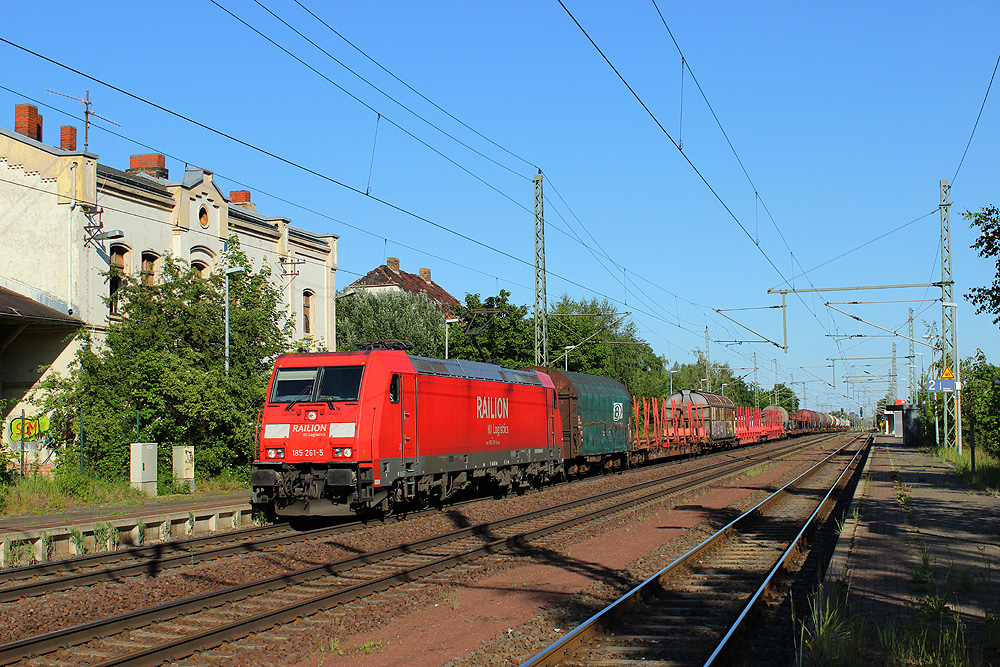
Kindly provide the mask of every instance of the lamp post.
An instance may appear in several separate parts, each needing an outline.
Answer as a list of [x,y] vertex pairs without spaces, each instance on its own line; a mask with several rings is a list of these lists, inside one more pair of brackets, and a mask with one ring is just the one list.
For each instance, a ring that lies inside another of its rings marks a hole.
[[670,372],[669,370],[670,380],[670,393],[672,396],[673,392],[673,374],[674,374],[680,371],[677,370],[671,370]]
[[722,383],[721,388],[721,394],[724,398],[725,394],[724,395],[725,387],[730,383]]
[[701,379],[700,380],[700,389],[704,390],[704,382],[708,381],[708,378],[703,378]]
[[445,320],[446,340],[445,355],[445,359],[449,359],[449,338],[450,324],[459,322],[459,318],[449,318]]
[[573,345],[565,346],[564,362],[565,362],[564,370],[568,372],[568,356],[569,352],[578,346]]
[[229,375],[230,361],[229,330],[229,322],[230,318],[229,311],[229,277],[234,274],[247,272],[244,266],[236,266],[226,270],[224,275],[225,287],[225,371],[227,376]]

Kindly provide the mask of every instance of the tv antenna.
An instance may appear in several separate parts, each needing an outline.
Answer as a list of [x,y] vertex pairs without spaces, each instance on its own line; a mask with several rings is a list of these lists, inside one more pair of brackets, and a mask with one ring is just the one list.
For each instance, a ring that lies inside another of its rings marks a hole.
[[89,142],[89,135],[90,117],[92,116],[117,127],[121,127],[121,125],[107,118],[95,113],[91,109],[92,104],[89,98],[89,88],[86,92],[86,98],[80,98],[64,93],[50,89],[46,89],[47,92],[65,97],[79,102],[83,104],[85,109],[85,125],[84,152],[88,152]]

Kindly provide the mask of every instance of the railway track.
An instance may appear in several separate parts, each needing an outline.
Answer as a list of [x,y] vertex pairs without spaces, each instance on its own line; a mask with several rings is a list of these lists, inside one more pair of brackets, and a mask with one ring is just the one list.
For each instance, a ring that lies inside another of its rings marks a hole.
[[[255,553],[268,549],[312,539],[322,539],[362,529],[367,525],[365,521],[355,520],[346,523],[307,530],[293,530],[285,523],[256,527],[220,534],[105,552],[88,554],[74,558],[3,570],[4,581],[0,586],[0,603],[7,603],[30,597],[35,597],[103,582],[116,581],[132,576],[147,575],[154,576],[166,570],[237,555]],[[452,507],[480,501],[480,498],[452,503]],[[437,510],[412,511],[407,515],[412,517]],[[657,464],[668,467],[671,463]]]
[[674,667],[719,664],[736,645],[741,632],[754,610],[760,605],[791,556],[800,548],[809,534],[833,507],[837,490],[843,487],[856,469],[871,439],[859,437],[841,448],[570,632],[562,639],[524,663],[520,667]]
[[[599,518],[659,500],[743,470],[761,457],[790,456],[817,443],[813,441],[788,444],[763,452],[727,456],[692,470],[501,520],[465,528],[442,535],[307,568],[186,599],[101,620],[0,646],[0,664],[91,665],[156,665],[209,649],[378,591],[384,591],[402,583],[421,580],[489,554],[527,554],[549,539],[563,538]],[[195,664],[205,664],[206,654],[200,654]],[[45,656],[39,662],[32,656]]]

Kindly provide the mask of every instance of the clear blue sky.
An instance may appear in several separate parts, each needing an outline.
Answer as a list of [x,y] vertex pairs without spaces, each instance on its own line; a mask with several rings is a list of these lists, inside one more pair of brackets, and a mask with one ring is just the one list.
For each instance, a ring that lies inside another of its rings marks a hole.
[[[766,290],[793,278],[795,287],[921,283],[940,280],[938,181],[955,175],[1000,51],[995,37],[1000,9],[995,3],[874,3],[728,2],[660,3],[660,9],[759,193],[759,199],[687,73],[681,101],[681,60],[651,1],[565,3],[750,235],[746,234],[556,2],[301,2],[419,93],[518,157],[499,149],[440,112],[359,54],[291,0],[260,0],[267,7],[392,97],[505,168],[499,167],[447,137],[353,75],[249,0],[217,1],[361,100],[357,101],[207,1],[178,3],[5,3],[0,36],[247,142],[502,251],[494,252],[364,196],[188,123],[2,43],[0,89],[0,126],[13,128],[13,106],[31,97],[79,117],[81,105],[45,92],[47,87],[81,97],[89,87],[95,111],[121,124],[117,132],[168,156],[168,166],[179,178],[185,161],[214,170],[223,190],[249,188],[262,213],[286,216],[305,230],[340,234],[340,287],[394,255],[410,273],[429,266],[436,282],[457,296],[510,289],[514,303],[533,303],[533,174],[537,165],[546,174],[548,297],[607,295],[632,314],[643,338],[668,359],[688,362],[709,328],[712,342],[753,338],[712,310],[779,305]],[[828,358],[889,356],[890,338],[857,338],[837,343],[829,333],[881,333],[824,307],[825,301],[937,298],[933,289],[788,296],[789,353],[768,345],[711,343],[711,359],[747,369],[756,350],[762,386],[771,386],[776,358],[781,381],[831,379]],[[1000,133],[1000,91],[993,89],[952,191],[953,258],[962,356],[981,348],[995,364],[999,330],[960,297],[971,287],[990,283],[993,266],[968,248],[975,238],[959,212],[998,203],[996,154]],[[839,307],[893,330],[905,324],[907,305],[915,307],[917,336],[940,317],[940,305],[918,302]],[[104,164],[125,169],[129,155],[149,149],[107,133],[99,120],[91,131],[91,148]],[[780,310],[729,312],[755,331],[781,342]],[[813,380],[807,390],[810,407],[857,409],[838,389]],[[43,108],[46,142],[58,145],[58,126],[75,120]],[[927,214],[931,215],[835,261],[827,261]],[[899,359],[899,394],[906,392],[906,360]],[[377,112],[382,118],[369,182]],[[458,164],[461,169],[405,133],[409,132]],[[907,341],[896,338],[898,357],[907,355]]]

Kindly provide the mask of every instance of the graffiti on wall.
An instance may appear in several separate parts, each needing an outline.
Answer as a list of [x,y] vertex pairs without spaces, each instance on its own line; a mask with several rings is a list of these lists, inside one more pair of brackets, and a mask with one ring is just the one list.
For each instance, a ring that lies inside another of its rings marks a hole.
[[32,442],[37,441],[43,436],[49,432],[51,425],[48,417],[43,415],[38,417],[32,417],[24,418],[18,417],[10,419],[8,423],[9,443],[19,443],[22,439],[22,432],[24,442]]

